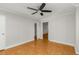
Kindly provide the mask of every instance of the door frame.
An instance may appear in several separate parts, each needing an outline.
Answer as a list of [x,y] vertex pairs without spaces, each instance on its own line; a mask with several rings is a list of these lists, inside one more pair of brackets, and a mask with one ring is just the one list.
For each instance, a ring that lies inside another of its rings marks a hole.
[[3,50],[7,47],[5,47],[6,35],[6,28],[5,30],[6,27],[5,26],[6,22],[5,24],[6,17],[4,15],[0,15],[0,50]]
[[49,21],[45,20],[43,21],[41,21],[41,37],[43,40],[43,23],[48,22],[48,41],[49,39]]
[[[44,22],[42,23],[43,27],[42,30],[43,28],[43,34],[41,35],[45,35],[44,34],[44,23],[47,23],[48,26],[48,22]],[[49,34],[48,27],[47,28],[47,32],[49,36]],[[44,36],[43,36],[43,40],[44,38]]]

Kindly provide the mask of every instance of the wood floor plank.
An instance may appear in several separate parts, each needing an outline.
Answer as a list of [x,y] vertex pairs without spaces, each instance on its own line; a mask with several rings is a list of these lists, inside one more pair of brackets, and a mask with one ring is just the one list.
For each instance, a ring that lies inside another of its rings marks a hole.
[[45,40],[47,41],[40,39],[36,41],[32,41],[19,46],[9,49],[5,50],[6,51],[1,51],[0,54],[3,55],[74,55],[75,54],[75,50],[74,47],[70,46],[57,43],[49,41]]

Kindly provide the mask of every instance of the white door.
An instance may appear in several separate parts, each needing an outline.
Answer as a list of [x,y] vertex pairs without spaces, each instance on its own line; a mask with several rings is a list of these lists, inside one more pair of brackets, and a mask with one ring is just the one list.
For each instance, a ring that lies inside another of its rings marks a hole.
[[2,15],[0,15],[0,50],[4,49],[5,45],[5,17]]

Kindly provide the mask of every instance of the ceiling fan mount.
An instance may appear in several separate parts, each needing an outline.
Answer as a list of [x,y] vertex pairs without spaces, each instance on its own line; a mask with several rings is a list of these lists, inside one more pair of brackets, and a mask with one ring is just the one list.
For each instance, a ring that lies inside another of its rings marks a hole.
[[36,11],[35,12],[31,14],[33,15],[39,12],[40,10],[40,15],[43,16],[44,15],[43,12],[53,12],[50,10],[43,10],[46,5],[46,3],[42,3],[40,7],[37,9],[29,7],[26,8]]

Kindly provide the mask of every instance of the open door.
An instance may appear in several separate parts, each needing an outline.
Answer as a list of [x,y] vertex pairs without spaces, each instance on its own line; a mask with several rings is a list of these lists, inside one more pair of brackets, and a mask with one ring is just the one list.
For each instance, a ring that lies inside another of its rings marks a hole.
[[43,25],[43,40],[48,40],[48,22],[44,22]]
[[34,31],[35,29],[34,33],[35,31],[34,39],[36,42],[37,38],[37,23],[34,24]]
[[5,17],[2,15],[0,15],[0,50],[3,50],[5,47]]

